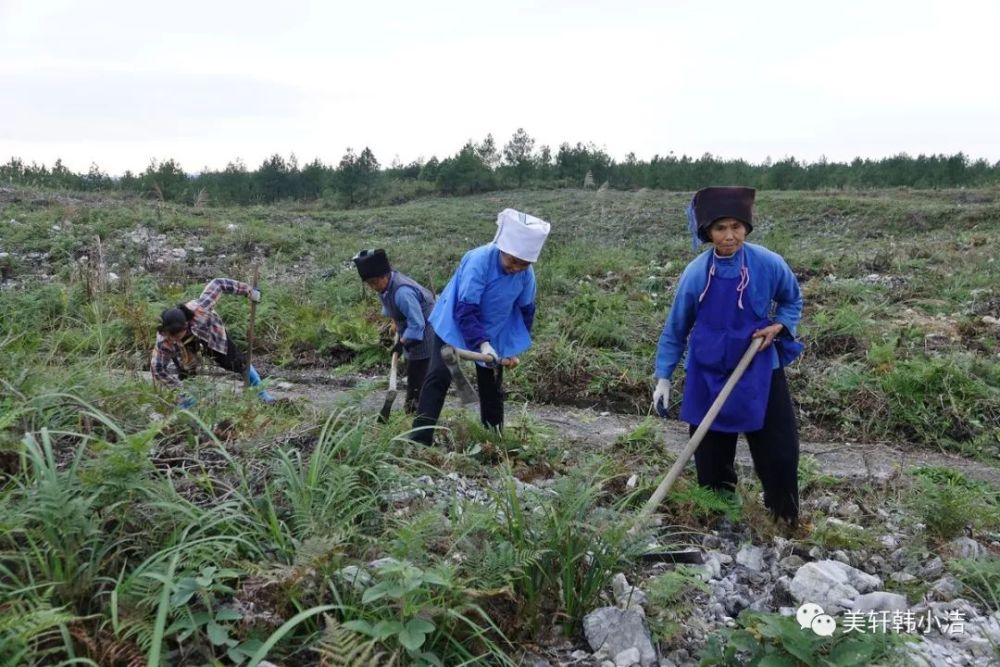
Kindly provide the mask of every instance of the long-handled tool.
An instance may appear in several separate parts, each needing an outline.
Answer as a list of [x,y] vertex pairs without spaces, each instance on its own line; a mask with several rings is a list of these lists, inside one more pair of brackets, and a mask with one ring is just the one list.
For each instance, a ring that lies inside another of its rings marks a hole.
[[470,404],[478,401],[478,396],[461,369],[460,360],[465,359],[490,364],[500,361],[491,355],[461,349],[446,345],[441,348],[442,359],[450,372],[458,395],[463,404]]
[[[255,319],[257,302],[251,299],[250,308],[249,324],[247,335],[247,350],[244,374],[244,382],[245,386],[250,386],[249,370],[252,365],[252,360],[254,340]],[[252,289],[257,289],[259,278],[259,266],[255,263],[253,267],[252,282]]]
[[399,355],[397,348],[399,340],[398,331],[395,335],[389,377],[389,387],[381,410],[378,419],[381,424],[387,422],[394,402],[397,394],[397,367]]
[[660,504],[698,447],[737,383],[762,345],[763,338],[754,338],[703,419],[667,474],[637,516],[628,534],[637,533],[645,524],[651,514]]

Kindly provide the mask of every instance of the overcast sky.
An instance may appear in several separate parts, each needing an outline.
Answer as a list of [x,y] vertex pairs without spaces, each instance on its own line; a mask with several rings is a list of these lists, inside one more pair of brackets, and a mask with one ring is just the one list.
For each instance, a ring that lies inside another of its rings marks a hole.
[[238,156],[252,169],[271,153],[336,164],[346,148],[370,146],[382,164],[454,154],[469,138],[478,141],[491,132],[500,146],[521,126],[542,145],[591,140],[619,160],[632,150],[641,159],[668,153],[761,159],[793,156],[808,160],[965,151],[969,156],[1000,160],[1000,63],[996,33],[1000,20],[1000,1],[693,1],[585,0],[538,2],[360,1],[345,2],[173,0],[169,3],[114,0],[0,0],[0,162],[12,156],[50,164],[59,156],[72,169],[85,172],[92,161],[111,174],[143,170],[152,158],[176,158],[187,171],[222,168]]

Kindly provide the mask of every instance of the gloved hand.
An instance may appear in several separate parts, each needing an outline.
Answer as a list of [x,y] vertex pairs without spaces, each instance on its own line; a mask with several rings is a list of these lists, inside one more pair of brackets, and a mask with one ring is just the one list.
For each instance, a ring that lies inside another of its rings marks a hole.
[[491,365],[495,365],[500,358],[496,351],[488,341],[486,341],[480,344],[480,353],[492,356],[494,360]]
[[398,339],[391,349],[391,352],[399,355],[403,355],[404,343],[404,339]]
[[193,408],[196,404],[196,400],[192,397],[184,395],[179,399],[178,406],[182,409],[189,409]]
[[252,288],[248,296],[251,302],[257,303],[261,301],[261,297],[262,295],[260,289],[256,288]]
[[671,385],[669,380],[664,378],[659,378],[653,394],[653,409],[658,416],[663,417],[667,417],[667,410],[669,402],[671,390]]

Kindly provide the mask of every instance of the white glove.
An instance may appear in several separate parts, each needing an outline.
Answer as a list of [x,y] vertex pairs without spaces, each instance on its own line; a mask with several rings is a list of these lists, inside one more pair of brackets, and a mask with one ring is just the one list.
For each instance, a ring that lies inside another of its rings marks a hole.
[[256,288],[252,288],[248,296],[251,302],[257,303],[261,301],[261,291]]
[[652,408],[656,414],[662,417],[666,417],[671,391],[671,382],[667,379],[661,378],[657,380],[657,384],[653,394]]
[[500,358],[498,354],[488,341],[481,343],[480,348],[480,353],[492,356],[494,359],[493,364],[495,364]]

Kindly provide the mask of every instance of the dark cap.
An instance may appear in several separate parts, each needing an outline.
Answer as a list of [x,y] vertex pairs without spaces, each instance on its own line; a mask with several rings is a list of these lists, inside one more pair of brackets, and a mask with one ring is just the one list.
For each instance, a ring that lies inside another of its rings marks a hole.
[[391,273],[391,267],[387,255],[383,249],[361,250],[353,259],[362,280],[367,280],[385,275]]
[[753,230],[752,211],[755,198],[755,189],[747,187],[735,187],[712,187],[704,188],[696,192],[691,202],[697,222],[697,231],[699,239],[705,242],[709,242],[708,228],[717,220],[725,218],[734,218],[744,223],[747,228],[747,234]]

